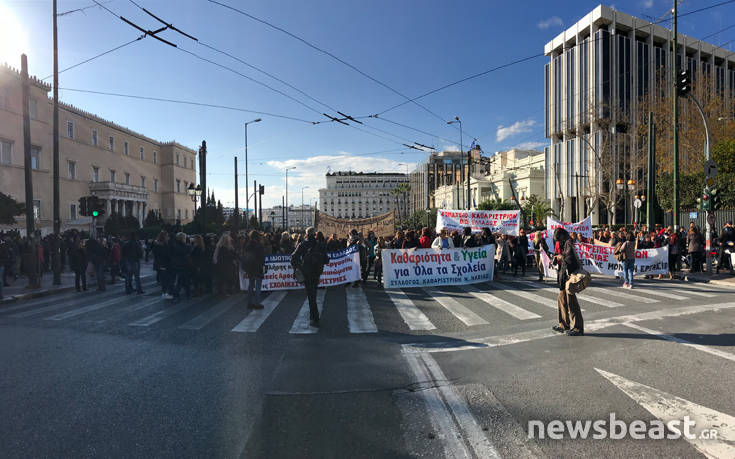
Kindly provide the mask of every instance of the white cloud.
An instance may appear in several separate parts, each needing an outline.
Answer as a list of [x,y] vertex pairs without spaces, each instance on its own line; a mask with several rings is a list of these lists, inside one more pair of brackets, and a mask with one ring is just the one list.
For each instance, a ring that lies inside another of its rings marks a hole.
[[553,16],[549,18],[548,19],[539,21],[537,25],[538,29],[547,29],[551,27],[561,26],[564,24],[563,23],[562,19],[557,16]]
[[652,0],[644,0],[641,2],[641,6],[646,9],[649,9],[653,7],[654,1]]
[[444,145],[442,149],[442,151],[454,151],[458,152],[460,151],[460,147],[457,145]]
[[518,149],[525,150],[536,150],[537,148],[544,147],[549,145],[549,142],[538,142],[531,141],[527,142],[524,142],[517,145],[513,147]]
[[530,132],[535,124],[535,121],[531,119],[523,121],[518,121],[509,126],[499,125],[497,129],[496,136],[497,141],[500,142],[504,140],[509,137],[522,133]]

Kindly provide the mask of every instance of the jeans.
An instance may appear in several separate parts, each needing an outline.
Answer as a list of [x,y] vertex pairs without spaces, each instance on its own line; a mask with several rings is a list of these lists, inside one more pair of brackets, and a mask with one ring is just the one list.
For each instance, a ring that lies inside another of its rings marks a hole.
[[630,260],[624,260],[624,282],[632,286],[633,284],[634,271],[635,263],[635,259]]
[[133,276],[135,279],[135,288],[138,293],[144,293],[141,286],[140,275],[140,265],[139,261],[126,261],[124,270],[125,278],[125,289],[126,293],[131,293],[133,290]]
[[260,304],[261,290],[263,278],[253,277],[253,278],[249,278],[247,294],[247,301],[248,305],[253,304]]

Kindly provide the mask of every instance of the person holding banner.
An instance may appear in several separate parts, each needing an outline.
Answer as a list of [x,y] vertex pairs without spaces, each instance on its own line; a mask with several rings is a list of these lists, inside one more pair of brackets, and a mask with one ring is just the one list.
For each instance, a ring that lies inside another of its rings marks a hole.
[[554,256],[554,263],[558,266],[557,275],[557,280],[559,291],[557,302],[559,324],[551,328],[558,333],[565,333],[569,336],[579,336],[584,335],[584,324],[579,303],[575,294],[567,292],[566,285],[570,277],[569,274],[575,272],[580,266],[574,247],[574,243],[569,234],[564,228],[560,227],[554,230],[553,241],[559,243],[561,253]]
[[431,248],[442,249],[455,248],[454,244],[453,239],[449,237],[448,231],[446,229],[442,229],[438,235],[432,243]]
[[319,279],[323,271],[325,265],[329,263],[329,257],[325,251],[324,247],[316,240],[316,230],[312,227],[306,228],[306,239],[299,243],[291,257],[291,262],[295,269],[299,270],[303,273],[304,279],[304,284],[308,299],[310,311],[310,325],[316,327],[320,326],[319,320],[320,320],[317,302],[317,288],[319,283]]
[[549,251],[548,245],[545,238],[542,237],[542,231],[536,231],[533,242],[534,247],[535,257],[537,267],[539,275],[539,279],[538,280],[542,282],[544,279],[544,263],[540,252],[545,252],[548,257]]

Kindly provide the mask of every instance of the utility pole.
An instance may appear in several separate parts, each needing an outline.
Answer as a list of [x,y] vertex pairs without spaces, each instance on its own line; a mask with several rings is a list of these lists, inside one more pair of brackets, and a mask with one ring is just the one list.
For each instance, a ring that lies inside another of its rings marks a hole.
[[[286,212],[285,203],[285,199],[282,195],[282,225],[286,226]],[[287,231],[289,230],[285,229],[283,230]]]
[[234,158],[234,176],[235,198],[235,206],[233,217],[233,226],[235,235],[239,229],[239,200],[238,196],[239,192],[238,181],[238,172],[237,155]]
[[[673,169],[673,217],[675,230],[678,231],[679,225],[679,150],[678,127],[678,92],[675,86],[669,87],[673,94],[673,158],[674,162]],[[677,21],[677,8],[678,0],[673,0],[673,54],[672,77],[672,84],[677,81],[678,66]]]
[[53,229],[55,237],[55,243],[53,247],[52,261],[53,275],[53,285],[61,285],[61,268],[60,211],[59,156],[59,123],[58,90],[59,85],[58,76],[58,48],[57,25],[57,0],[53,0],[53,172]]
[[21,58],[22,102],[24,153],[25,199],[26,234],[28,242],[28,250],[25,254],[27,263],[26,268],[28,279],[27,289],[36,289],[40,288],[38,272],[38,244],[35,238],[33,194],[32,175],[31,152],[31,143],[30,120],[29,106],[30,98],[30,85],[28,71],[27,56],[22,53]]
[[262,230],[263,225],[262,212],[263,212],[262,205],[262,196],[264,192],[264,190],[263,185],[260,185],[258,196],[259,196],[259,203],[258,207],[259,211],[259,217],[258,215],[259,224]]
[[206,181],[206,157],[207,151],[206,146],[206,142],[204,139],[200,148],[199,149],[199,155],[200,183],[202,188],[202,192],[204,197],[203,202],[201,208],[201,216],[202,234],[205,235],[207,231],[206,230],[206,219],[208,194],[207,190]]
[[258,198],[258,191],[257,182],[258,181],[254,180],[254,193],[253,197],[254,201],[254,218],[255,216],[257,222],[258,212],[258,201],[257,196]]
[[656,143],[655,132],[655,124],[653,118],[653,113],[649,111],[648,123],[649,127],[648,140],[648,163],[647,186],[647,195],[646,220],[649,230],[655,227],[655,215],[656,203],[655,184],[656,180],[655,159],[655,147]]

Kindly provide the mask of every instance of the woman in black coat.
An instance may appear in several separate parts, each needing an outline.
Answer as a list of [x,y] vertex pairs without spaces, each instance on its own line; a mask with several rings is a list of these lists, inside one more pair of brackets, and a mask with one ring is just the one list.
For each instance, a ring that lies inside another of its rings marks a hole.
[[77,238],[70,252],[70,266],[75,274],[75,287],[77,292],[83,291],[87,291],[86,282],[86,272],[88,263],[87,254],[81,240]]
[[557,304],[558,308],[558,316],[559,324],[551,328],[560,333],[565,333],[570,336],[579,336],[584,334],[584,325],[580,307],[576,295],[566,291],[566,284],[569,279],[569,274],[574,272],[580,268],[577,256],[575,252],[574,242],[570,237],[568,232],[563,228],[557,228],[554,233],[554,241],[559,243],[561,253],[555,255],[555,263],[558,269],[557,280],[559,291]]

